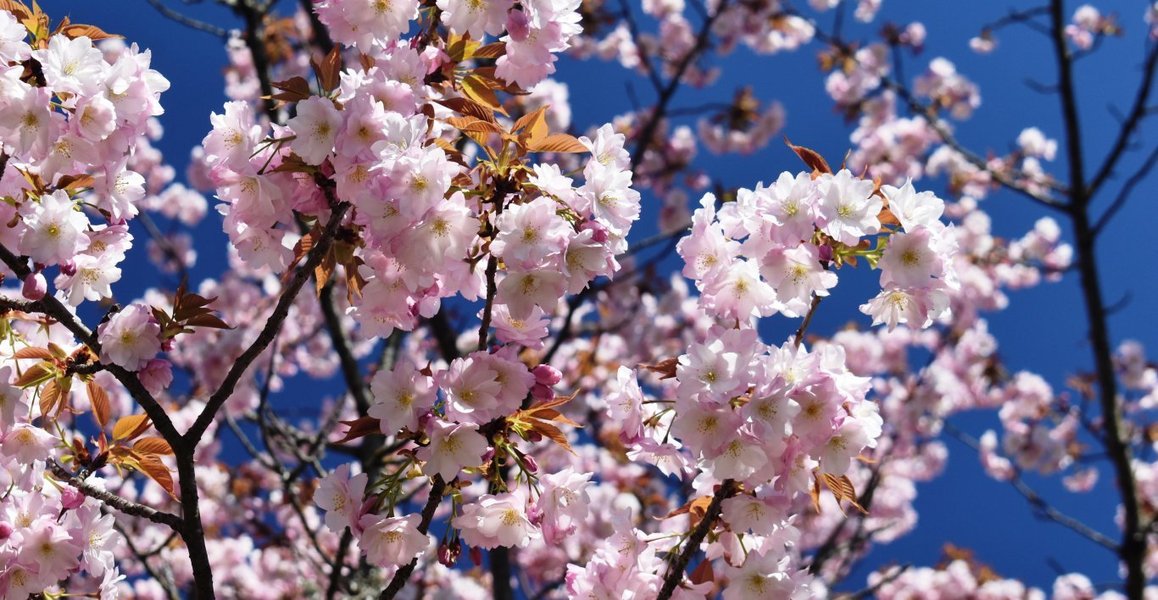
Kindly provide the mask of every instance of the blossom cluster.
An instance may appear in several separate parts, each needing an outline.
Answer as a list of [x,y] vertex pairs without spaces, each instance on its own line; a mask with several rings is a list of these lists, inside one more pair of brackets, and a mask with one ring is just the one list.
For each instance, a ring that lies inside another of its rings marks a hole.
[[[685,260],[684,274],[694,279],[702,294],[703,306],[719,315],[747,325],[753,318],[778,314],[798,318],[808,313],[815,299],[826,296],[838,280],[829,267],[863,255],[880,266],[882,292],[860,309],[879,323],[886,323],[891,328],[903,322],[922,329],[946,313],[948,305],[947,291],[957,286],[952,260],[956,247],[948,228],[940,222],[944,203],[929,192],[917,193],[910,182],[901,187],[883,186],[877,193],[872,182],[856,178],[846,169],[834,174],[783,174],[770,186],[738,191],[735,202],[726,203],[717,211],[714,195],[705,195],[693,217],[692,233],[677,247]],[[888,200],[888,216],[894,227],[882,225],[884,201]],[[862,238],[879,236],[877,244],[861,244]]]
[[[151,55],[132,46],[107,56],[86,34],[73,37],[59,32],[32,46],[30,33],[11,11],[0,14],[0,141],[3,145],[4,169],[0,176],[0,195],[12,200],[2,204],[4,226],[0,230],[0,243],[16,254],[30,257],[37,267],[33,280],[43,281],[42,268],[60,266],[54,285],[71,305],[112,296],[110,285],[121,278],[120,264],[132,243],[126,222],[138,213],[137,202],[146,196],[145,176],[127,167],[139,139],[147,134],[151,118],[163,113],[157,97],[170,86],[166,79],[150,67]],[[44,283],[30,283],[25,289],[35,299],[48,291]],[[25,67],[32,64],[38,65],[34,72]]]

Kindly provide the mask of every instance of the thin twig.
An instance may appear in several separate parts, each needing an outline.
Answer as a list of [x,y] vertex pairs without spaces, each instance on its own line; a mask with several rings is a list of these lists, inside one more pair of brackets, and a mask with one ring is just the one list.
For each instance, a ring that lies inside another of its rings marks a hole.
[[1106,225],[1125,204],[1133,192],[1134,188],[1145,179],[1158,161],[1158,146],[1156,146],[1141,166],[1123,185],[1120,191],[1106,211],[1096,222],[1093,226],[1093,236],[1098,236]]
[[163,16],[177,23],[187,27],[213,35],[224,40],[228,40],[230,36],[227,30],[212,24],[190,17],[167,6],[160,0],[145,0],[152,6]]

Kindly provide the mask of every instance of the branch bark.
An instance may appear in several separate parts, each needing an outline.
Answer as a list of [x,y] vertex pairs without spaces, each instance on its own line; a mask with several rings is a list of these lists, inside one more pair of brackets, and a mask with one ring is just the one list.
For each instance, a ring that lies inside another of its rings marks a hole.
[[734,480],[729,479],[724,481],[717,490],[702,519],[693,530],[687,541],[685,546],[665,576],[663,585],[656,600],[670,600],[676,588],[682,580],[687,567],[693,556],[697,553],[702,542],[722,512],[722,502],[736,494],[739,488]]

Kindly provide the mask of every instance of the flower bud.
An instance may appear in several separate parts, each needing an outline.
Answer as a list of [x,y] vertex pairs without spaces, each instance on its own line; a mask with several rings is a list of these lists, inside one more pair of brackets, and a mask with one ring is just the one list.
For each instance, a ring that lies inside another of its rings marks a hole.
[[76,489],[70,487],[61,488],[61,502],[64,510],[72,510],[77,508],[83,504],[85,499],[83,495]]
[[562,378],[561,372],[549,365],[542,364],[534,368],[532,372],[535,378],[536,382],[548,386],[552,386],[558,384]]
[[14,527],[10,523],[6,522],[0,522],[0,540],[5,540],[10,537],[14,530]]
[[593,221],[585,221],[580,227],[581,230],[590,230],[593,232],[592,236],[592,240],[601,244],[606,243],[609,237],[607,230],[599,222]]
[[554,395],[554,391],[549,386],[539,383],[535,383],[531,389],[531,394],[534,399],[540,401],[545,401],[553,399]]
[[62,274],[70,277],[76,275],[76,266],[73,261],[69,260],[60,264],[60,270]]
[[43,274],[39,272],[29,274],[24,278],[22,290],[22,294],[26,299],[34,301],[40,300],[46,295],[47,289],[47,283]]

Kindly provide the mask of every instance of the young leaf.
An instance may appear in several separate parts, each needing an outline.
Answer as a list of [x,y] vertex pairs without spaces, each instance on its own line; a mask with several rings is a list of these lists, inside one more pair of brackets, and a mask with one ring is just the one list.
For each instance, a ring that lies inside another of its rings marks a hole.
[[491,122],[495,122],[493,111],[485,106],[467,98],[459,98],[440,100],[435,100],[437,103],[463,115],[472,117]]
[[144,437],[134,443],[132,450],[141,455],[173,455],[173,450],[167,441],[159,437]]
[[465,76],[461,83],[461,88],[465,96],[474,101],[492,110],[506,116],[506,112],[502,107],[494,91],[484,79],[474,74]]
[[323,90],[328,93],[336,89],[340,81],[340,75],[342,64],[340,50],[340,46],[335,46],[319,63],[311,59],[311,63],[318,78],[320,84]]
[[55,416],[59,411],[62,398],[62,391],[55,380],[49,380],[40,390],[39,404],[40,406],[41,414],[46,416],[51,415]]
[[86,389],[95,420],[100,429],[104,429],[107,425],[110,411],[110,401],[107,393],[95,380],[91,380],[86,385]]
[[481,47],[480,47],[473,51],[471,58],[496,59],[506,54],[506,46],[505,42],[494,42]]
[[831,491],[839,506],[842,500],[847,500],[851,506],[855,507],[863,514],[868,514],[867,510],[862,507],[857,501],[857,496],[850,479],[845,475],[838,476],[828,473],[821,473],[820,477],[824,482],[827,488]]
[[534,152],[572,153],[584,153],[589,151],[576,137],[563,133],[555,133],[546,136],[536,141],[533,140],[528,144],[527,149]]
[[306,99],[311,96],[311,92],[308,82],[299,75],[285,81],[271,83],[273,87],[282,91],[272,95],[272,99],[281,100],[287,102],[298,102]]
[[34,347],[26,347],[19,350],[13,354],[13,358],[18,359],[32,359],[53,360],[56,358],[50,350],[46,348]]
[[796,153],[806,165],[816,173],[833,173],[825,159],[818,153],[806,147],[794,145],[786,136],[785,141],[786,145]]
[[51,378],[55,371],[53,364],[45,361],[43,361],[25,370],[22,375],[12,382],[12,385],[21,388],[25,388],[34,386],[44,382]]
[[79,24],[71,24],[59,28],[59,32],[70,39],[82,37],[87,37],[94,41],[106,39],[123,39],[123,36],[115,34],[110,34],[93,25]]
[[348,426],[349,428],[344,437],[334,443],[342,444],[368,435],[380,433],[381,429],[380,419],[371,417],[362,417],[358,419],[346,421],[341,421],[341,423]]
[[151,426],[151,422],[146,414],[137,414],[120,418],[113,427],[113,437],[114,441],[126,441],[131,440],[141,435]]
[[157,455],[147,455],[140,458],[137,462],[137,468],[149,477],[164,489],[171,497],[176,498],[175,492],[174,481],[168,467],[165,465]]

